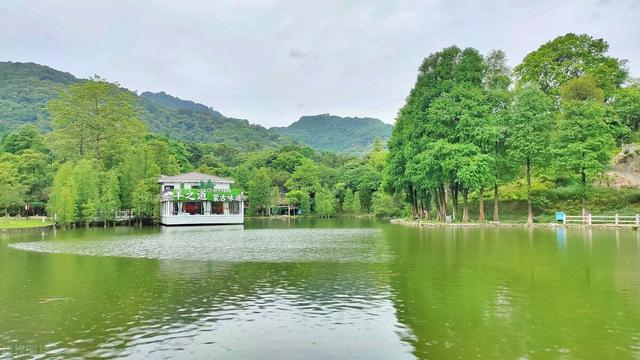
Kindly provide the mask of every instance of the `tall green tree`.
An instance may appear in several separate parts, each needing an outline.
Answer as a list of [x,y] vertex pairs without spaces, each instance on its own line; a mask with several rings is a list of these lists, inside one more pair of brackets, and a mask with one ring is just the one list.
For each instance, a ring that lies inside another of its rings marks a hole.
[[19,154],[26,150],[32,150],[40,152],[46,152],[46,148],[44,144],[43,136],[35,125],[25,125],[16,132],[10,133],[5,136],[0,144],[0,147],[3,151],[14,154]]
[[84,221],[87,226],[93,221],[97,214],[100,193],[99,192],[99,187],[98,172],[94,160],[82,159],[75,163],[74,170],[74,181],[77,187],[77,205],[78,211],[77,218],[82,221]]
[[12,161],[7,161],[7,158],[0,162],[0,208],[4,209],[6,215],[8,215],[11,208],[18,209],[24,204],[24,195],[25,187],[19,181],[18,171]]
[[604,119],[606,109],[603,104],[593,101],[582,101],[571,100],[562,102],[562,114],[555,143],[556,151],[558,172],[562,174],[572,174],[578,177],[581,188],[583,214],[587,212],[586,203],[590,183],[605,171],[611,158],[611,151],[615,145],[610,130]]
[[120,209],[120,205],[119,182],[117,170],[109,170],[100,174],[100,197],[97,208],[99,217],[104,223],[105,227],[109,221],[110,222],[115,221],[115,213]]
[[589,75],[593,77],[600,88],[604,90],[606,97],[611,96],[628,78],[627,62],[608,55],[609,45],[604,39],[596,39],[586,34],[578,34],[569,33],[558,37],[544,44],[536,50],[526,55],[522,63],[515,68],[515,72],[520,84],[535,84],[544,92],[550,94],[555,94],[560,87],[568,81],[573,78]]
[[142,225],[143,218],[150,219],[155,223],[159,219],[160,213],[160,198],[157,183],[157,178],[148,178],[139,181],[132,194],[132,204],[134,213],[138,220],[139,225]]
[[[512,72],[507,63],[507,58],[505,52],[501,50],[492,50],[485,58],[486,65],[483,83],[490,109],[493,115],[490,119],[490,123],[485,125],[490,128],[493,139],[491,154],[493,158],[494,173],[493,194],[493,221],[499,221],[499,185],[509,180],[511,175],[510,165],[506,155],[506,144],[508,125],[507,126],[508,114],[508,108],[511,102],[511,95],[510,88],[512,81]],[[482,214],[478,217],[481,222],[484,218],[483,201],[483,196],[479,196],[479,206]]]
[[48,109],[52,117],[53,132],[51,134],[51,145],[57,155],[61,159],[73,159],[89,157],[96,159],[98,164],[114,165],[119,162],[130,147],[134,143],[143,136],[147,129],[142,122],[137,119],[133,106],[133,98],[131,93],[122,89],[116,84],[110,83],[99,77],[93,78],[64,88],[57,97],[49,102]]
[[329,217],[335,215],[336,208],[335,197],[333,193],[325,188],[321,188],[315,194],[315,212],[319,215],[325,217]]
[[48,208],[49,215],[54,217],[57,223],[65,227],[75,222],[77,218],[77,208],[78,192],[74,174],[74,166],[73,162],[68,162],[61,165],[58,169],[54,178],[51,193],[49,197]]
[[614,97],[613,106],[617,116],[631,129],[637,132],[640,128],[640,85],[632,85],[619,90]]
[[249,212],[254,215],[261,214],[264,216],[269,216],[270,207],[272,195],[272,184],[269,169],[264,167],[254,171],[249,182],[247,189],[249,200]]
[[527,183],[527,204],[528,214],[527,221],[529,225],[533,223],[531,180],[534,168],[544,166],[550,158],[551,137],[554,130],[554,111],[553,100],[535,86],[526,86],[515,92],[514,100],[510,108],[508,142],[507,152],[513,162],[523,167]]
[[310,212],[310,198],[308,193],[304,191],[300,190],[293,190],[286,193],[285,197],[288,203],[293,206],[298,206],[300,210],[301,214],[305,215]]

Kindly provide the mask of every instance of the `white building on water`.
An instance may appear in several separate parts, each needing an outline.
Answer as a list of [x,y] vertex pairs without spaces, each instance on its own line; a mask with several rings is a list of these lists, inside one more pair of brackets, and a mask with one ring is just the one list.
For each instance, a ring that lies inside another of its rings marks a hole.
[[158,181],[161,188],[161,215],[160,222],[164,225],[195,225],[240,224],[244,223],[244,204],[247,198],[241,190],[232,188],[233,180],[211,175],[195,172],[190,172],[173,176],[161,176]]

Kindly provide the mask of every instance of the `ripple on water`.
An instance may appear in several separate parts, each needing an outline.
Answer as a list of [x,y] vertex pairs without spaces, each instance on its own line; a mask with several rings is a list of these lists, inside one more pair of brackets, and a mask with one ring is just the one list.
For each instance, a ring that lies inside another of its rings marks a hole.
[[240,229],[218,230],[203,228],[199,230],[186,229],[182,231],[173,229],[159,233],[132,236],[128,235],[116,236],[110,239],[86,240],[41,241],[9,244],[12,248],[28,251],[93,256],[108,256],[172,260],[196,260],[230,262],[298,262],[319,261],[342,262],[388,262],[389,254],[381,238],[379,229],[269,229],[247,230]]

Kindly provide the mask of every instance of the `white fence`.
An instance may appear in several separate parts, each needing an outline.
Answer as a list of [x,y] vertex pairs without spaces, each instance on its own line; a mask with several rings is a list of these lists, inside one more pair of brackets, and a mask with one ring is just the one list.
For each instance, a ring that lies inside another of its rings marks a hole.
[[617,214],[613,215],[596,215],[586,214],[584,215],[564,215],[563,224],[574,224],[597,225],[623,225],[632,226],[634,225],[640,227],[640,214],[632,215],[621,215]]

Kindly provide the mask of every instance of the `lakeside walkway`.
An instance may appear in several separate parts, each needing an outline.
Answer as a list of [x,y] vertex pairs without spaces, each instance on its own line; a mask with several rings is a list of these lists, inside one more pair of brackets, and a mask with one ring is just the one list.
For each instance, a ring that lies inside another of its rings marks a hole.
[[438,228],[469,228],[492,227],[519,228],[532,228],[536,227],[541,228],[586,228],[609,229],[630,229],[635,230],[639,228],[635,224],[587,224],[573,223],[569,224],[555,223],[535,223],[531,224],[523,223],[509,223],[489,221],[482,223],[448,223],[429,221],[424,221],[400,219],[391,219],[389,223],[400,225],[417,227]]

